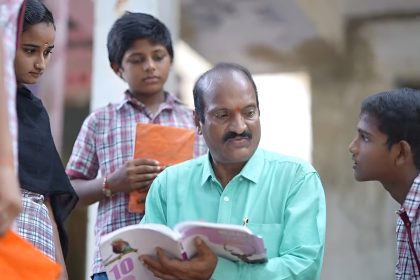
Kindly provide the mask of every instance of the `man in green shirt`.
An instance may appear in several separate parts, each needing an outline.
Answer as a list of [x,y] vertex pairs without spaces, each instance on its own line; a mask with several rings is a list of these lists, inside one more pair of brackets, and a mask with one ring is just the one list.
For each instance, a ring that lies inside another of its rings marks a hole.
[[298,159],[266,151],[258,147],[261,135],[259,106],[256,86],[248,70],[237,64],[221,63],[203,74],[197,81],[194,87],[195,121],[198,131],[202,134],[209,148],[209,154],[168,168],[155,179],[147,196],[145,215],[141,223],[159,223],[172,227],[181,221],[194,220],[231,224],[241,224],[245,221],[247,225],[254,233],[263,236],[269,260],[263,264],[250,264],[242,262],[235,262],[215,256],[200,238],[196,240],[198,255],[188,261],[180,261],[167,257],[161,249],[157,248],[157,258],[141,256],[144,265],[158,277],[164,279],[312,279],[319,279],[323,260],[326,222],[326,209],[323,188],[318,174],[310,164]]

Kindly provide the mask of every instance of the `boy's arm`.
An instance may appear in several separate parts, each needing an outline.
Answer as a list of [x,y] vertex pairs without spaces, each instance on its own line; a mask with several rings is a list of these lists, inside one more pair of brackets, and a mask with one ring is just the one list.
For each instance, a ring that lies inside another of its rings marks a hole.
[[97,132],[97,118],[92,113],[84,122],[73,147],[73,150],[66,168],[66,172],[79,198],[77,206],[87,206],[103,198],[102,189],[102,179],[95,179],[98,173],[99,167],[99,161],[97,155],[96,144],[96,140],[95,136]]
[[147,159],[135,159],[125,163],[124,165],[111,174],[104,177],[89,180],[77,179],[72,179],[71,182],[76,192],[79,196],[79,204],[86,206],[106,198],[104,189],[110,190],[112,196],[112,194],[123,192],[130,192],[134,190],[148,188],[154,179],[162,169],[156,161]]
[[104,195],[102,190],[102,186],[103,178],[98,178],[96,179],[88,180],[78,179],[74,179],[70,180],[72,185],[76,192],[79,197],[78,206],[87,206],[103,199]]
[[100,117],[99,113],[95,112],[88,117],[84,122],[74,145],[72,153],[66,168],[66,172],[79,198],[78,206],[87,206],[105,198],[103,189],[106,176],[106,186],[112,193],[127,192],[137,189],[145,188],[149,187],[152,181],[161,170],[157,165],[156,161],[144,159],[136,159],[127,162],[110,174],[105,174],[100,178],[96,178],[99,170],[102,169],[98,158],[97,143],[102,140],[96,136],[100,135],[98,127]]

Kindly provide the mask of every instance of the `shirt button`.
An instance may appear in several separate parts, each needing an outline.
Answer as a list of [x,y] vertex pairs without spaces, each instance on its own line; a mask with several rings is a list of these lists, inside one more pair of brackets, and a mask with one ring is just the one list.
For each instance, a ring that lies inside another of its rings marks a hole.
[[225,196],[224,199],[225,202],[229,202],[229,197]]

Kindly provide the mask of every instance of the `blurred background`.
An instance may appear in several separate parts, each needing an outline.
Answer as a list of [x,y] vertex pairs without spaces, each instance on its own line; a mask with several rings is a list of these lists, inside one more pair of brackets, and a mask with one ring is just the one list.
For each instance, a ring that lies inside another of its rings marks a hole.
[[[420,1],[415,0],[193,0],[44,0],[55,16],[57,25],[56,46],[49,69],[35,90],[43,100],[49,112],[55,141],[65,165],[83,121],[91,110],[122,98],[125,85],[112,72],[109,66],[106,49],[106,35],[114,20],[126,10],[148,12],[162,20],[171,30],[175,46],[175,60],[167,89],[192,106],[192,84],[199,75],[217,62],[225,61],[239,63],[250,69],[256,80],[261,101],[262,146],[310,160],[321,175],[327,199],[327,235],[322,279],[394,279],[395,251],[395,226],[397,205],[377,182],[358,183],[353,179],[351,159],[348,150],[348,145],[354,136],[361,100],[368,95],[391,88],[407,86],[420,89]],[[95,206],[85,209],[76,209],[67,222],[70,238],[70,251],[67,261],[70,279],[89,279]]]

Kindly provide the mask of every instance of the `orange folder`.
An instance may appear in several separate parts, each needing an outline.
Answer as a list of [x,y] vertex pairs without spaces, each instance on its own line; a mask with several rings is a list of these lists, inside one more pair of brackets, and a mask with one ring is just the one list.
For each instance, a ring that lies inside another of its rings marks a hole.
[[[193,156],[193,151],[195,136],[194,130],[190,129],[180,128],[155,124],[148,124],[138,123],[136,127],[136,133],[134,158],[144,158],[158,160],[162,166],[172,165],[178,163],[191,159]],[[135,213],[143,213],[145,209],[145,200],[148,189],[144,189],[142,190],[137,190],[130,193],[128,211]]]
[[35,280],[57,280],[61,271],[61,266],[53,261],[36,248],[30,243],[11,231],[8,231],[5,235],[0,237],[0,278],[3,279],[24,280],[28,279]]

